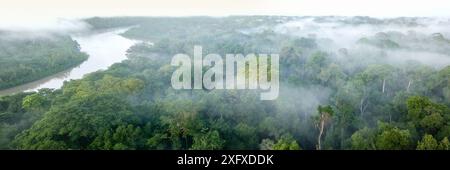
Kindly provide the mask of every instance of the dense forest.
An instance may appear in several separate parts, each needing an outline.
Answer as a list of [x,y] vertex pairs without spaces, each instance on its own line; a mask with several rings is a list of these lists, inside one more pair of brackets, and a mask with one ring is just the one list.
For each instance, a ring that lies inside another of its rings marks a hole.
[[[81,52],[80,51],[78,43],[71,39],[71,37],[66,35],[51,34],[38,36],[32,34],[26,35],[27,33],[4,31],[0,31],[0,89],[4,89],[36,80],[68,69],[79,64],[87,59],[87,55]],[[23,37],[24,35],[29,37]]]
[[[450,40],[445,30],[450,24],[450,20],[440,20],[429,18],[408,18],[378,19],[366,17],[331,17],[233,16],[229,17],[189,17],[181,18],[159,17],[137,17],[91,18],[85,20],[95,32],[122,27],[132,27],[121,36],[142,41],[128,50],[128,59],[105,70],[86,75],[83,79],[66,82],[61,89],[42,89],[38,91],[0,97],[0,149],[95,149],[107,150],[134,149],[248,149],[281,150],[347,149],[368,150],[450,150]],[[171,87],[171,75],[176,68],[170,65],[171,58],[178,53],[193,54],[193,45],[202,45],[205,53],[231,54],[268,53],[278,53],[280,57],[280,94],[277,100],[261,101],[258,93],[250,90],[175,90]],[[49,49],[43,45],[38,51]],[[5,64],[12,68],[20,68],[11,64]],[[31,48],[36,46],[21,46],[21,48]]]

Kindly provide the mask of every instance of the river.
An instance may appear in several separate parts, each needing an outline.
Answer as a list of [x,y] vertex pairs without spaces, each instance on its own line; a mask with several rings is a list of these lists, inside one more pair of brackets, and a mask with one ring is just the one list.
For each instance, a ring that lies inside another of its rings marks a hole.
[[42,79],[0,91],[0,96],[13,94],[21,92],[31,91],[35,91],[42,88],[49,88],[56,89],[61,88],[64,82],[74,79],[80,79],[85,75],[97,71],[106,69],[113,64],[127,59],[126,53],[131,46],[137,43],[136,41],[125,38],[118,34],[125,32],[128,29],[118,29],[111,31],[93,34],[75,35],[71,37],[80,44],[81,50],[89,55],[89,58],[78,66]]

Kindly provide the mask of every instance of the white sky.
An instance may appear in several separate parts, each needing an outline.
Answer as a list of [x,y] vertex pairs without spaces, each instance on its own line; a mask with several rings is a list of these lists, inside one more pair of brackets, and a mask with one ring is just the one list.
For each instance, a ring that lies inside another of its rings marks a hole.
[[429,16],[450,17],[450,0],[0,0],[0,28],[10,25],[15,25],[26,22],[30,22],[41,23],[45,20],[53,20],[56,18],[71,18],[97,16],[181,16],[204,15],[217,16],[238,15],[331,15],[352,16],[359,15],[377,17],[420,16]]

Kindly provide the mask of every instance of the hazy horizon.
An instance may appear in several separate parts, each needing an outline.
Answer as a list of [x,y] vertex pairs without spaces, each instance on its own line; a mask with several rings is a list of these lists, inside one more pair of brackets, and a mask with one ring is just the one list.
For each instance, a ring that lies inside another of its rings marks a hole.
[[3,3],[0,7],[0,29],[11,28],[24,28],[45,29],[61,27],[60,22],[67,22],[60,19],[77,19],[91,17],[138,16],[168,16],[172,17],[195,16],[207,16],[258,15],[299,16],[367,16],[377,18],[414,17],[441,17],[445,18],[450,17],[450,4],[446,4],[438,0],[418,1],[420,0],[400,0],[396,1],[380,0],[376,1],[360,0],[346,0],[338,1],[316,0],[248,0],[244,1],[232,0],[192,0],[188,1],[180,0],[139,0],[117,1],[98,0],[94,1],[82,0],[47,0],[37,1],[17,0],[13,1],[9,0],[2,0]]
[[350,16],[394,17],[398,17],[402,16],[407,17],[421,16],[436,17],[450,17],[450,4],[441,3],[443,1],[435,0],[422,1],[418,0],[399,0],[395,1],[383,0],[374,1],[364,0],[344,0],[338,1],[318,0],[222,0],[147,0],[110,1],[104,0],[89,1],[87,0],[42,0],[38,2],[32,2],[24,0],[3,0],[0,13],[8,14],[7,18],[11,18],[11,16],[22,17],[30,16],[37,17],[75,17],[98,16],[194,16],[200,15],[215,16],[242,15],[299,15],[322,16],[327,15]]

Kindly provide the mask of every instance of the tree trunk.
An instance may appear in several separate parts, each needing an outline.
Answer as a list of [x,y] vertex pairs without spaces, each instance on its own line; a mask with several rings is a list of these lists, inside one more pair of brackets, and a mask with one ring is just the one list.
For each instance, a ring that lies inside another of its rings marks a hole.
[[364,107],[365,98],[363,98],[365,97],[361,98],[360,103],[360,116],[362,117],[364,113],[365,110]]
[[411,91],[410,90],[410,87],[412,83],[412,80],[409,80],[407,88],[407,92]]
[[318,139],[318,143],[316,147],[317,150],[321,150],[321,138],[323,134],[325,121],[324,116],[324,114],[322,114],[320,120],[321,118],[320,122],[319,133]]
[[383,94],[385,91],[385,89],[386,79],[383,79],[382,92]]

